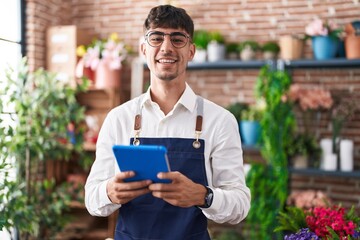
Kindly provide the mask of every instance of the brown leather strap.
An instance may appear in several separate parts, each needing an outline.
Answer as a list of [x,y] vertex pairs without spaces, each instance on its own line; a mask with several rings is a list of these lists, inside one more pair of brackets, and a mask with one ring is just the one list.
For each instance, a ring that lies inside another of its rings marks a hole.
[[201,132],[202,130],[202,125],[203,117],[199,115],[198,115],[196,119],[196,131]]
[[135,131],[139,131],[141,128],[141,115],[139,114],[138,113],[135,117],[134,129]]

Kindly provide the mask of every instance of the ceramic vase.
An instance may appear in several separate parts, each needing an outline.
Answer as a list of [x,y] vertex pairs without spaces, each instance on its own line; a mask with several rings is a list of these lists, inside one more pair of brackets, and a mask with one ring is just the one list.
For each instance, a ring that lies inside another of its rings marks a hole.
[[314,57],[315,59],[319,60],[323,60],[335,58],[338,48],[339,44],[339,40],[340,39],[327,36],[314,36],[316,37],[312,37],[312,46]]
[[347,36],[345,39],[345,44],[346,58],[349,59],[359,59],[360,57],[360,36]]
[[243,120],[241,121],[240,122],[240,129],[241,139],[243,140],[243,144],[247,146],[255,146],[260,136],[260,126],[259,122],[255,121],[249,121]]
[[225,59],[225,46],[224,44],[220,44],[216,42],[210,42],[207,47],[207,54],[208,60],[209,62],[213,62],[220,61]]
[[120,87],[121,79],[121,70],[119,69],[112,69],[111,70],[110,65],[107,61],[103,60],[100,60],[99,64],[96,70],[95,79],[95,87],[99,89],[114,88],[118,88]]
[[302,58],[303,54],[303,51],[304,41],[289,35],[285,36],[280,37],[279,44],[281,50],[280,51],[280,55],[281,59],[289,60],[298,59]]

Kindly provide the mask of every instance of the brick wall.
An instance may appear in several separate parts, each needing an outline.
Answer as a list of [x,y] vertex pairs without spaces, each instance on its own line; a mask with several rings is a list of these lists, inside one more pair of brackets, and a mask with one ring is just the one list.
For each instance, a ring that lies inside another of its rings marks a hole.
[[[170,3],[185,8],[193,18],[197,29],[220,30],[228,42],[239,42],[250,39],[254,39],[262,43],[268,40],[276,40],[280,36],[288,34],[304,34],[305,25],[315,17],[332,20],[341,25],[360,19],[360,2],[356,0],[334,0],[328,1],[316,0],[312,1],[304,0],[226,0],[222,1],[206,0],[158,1],[114,0],[27,0],[27,43],[28,55],[32,69],[45,65],[45,31],[48,26],[74,24],[96,36],[103,38],[107,37],[109,33],[116,32],[137,51],[139,38],[142,34],[142,24],[150,8],[159,4]],[[250,103],[254,102],[253,87],[259,71],[253,70],[192,70],[188,71],[188,81],[197,93],[223,106],[235,101],[240,101]],[[360,69],[339,69],[297,69],[292,71],[293,81],[301,83],[311,87],[321,87],[334,91],[345,91],[346,96],[360,91]],[[292,188],[297,189],[305,189],[309,186],[320,189],[325,188],[327,192],[337,200],[350,204],[356,204],[360,209],[359,184],[359,178],[355,180],[339,177],[322,177],[294,176],[292,180]],[[355,144],[355,161],[356,169],[360,170],[360,117],[358,113],[353,120],[345,126],[342,136],[354,140]],[[324,138],[330,136],[330,127],[329,122],[326,118],[322,121],[319,131]],[[130,87],[129,83],[130,79],[129,66],[124,77],[126,92],[129,93]],[[305,58],[313,58],[309,40],[305,47]],[[145,77],[150,76],[146,72]]]

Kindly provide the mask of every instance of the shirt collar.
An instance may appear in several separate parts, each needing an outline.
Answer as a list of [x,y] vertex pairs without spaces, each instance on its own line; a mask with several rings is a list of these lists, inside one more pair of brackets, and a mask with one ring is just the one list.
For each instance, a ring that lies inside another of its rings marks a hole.
[[[184,92],[178,101],[175,106],[180,104],[182,105],[188,110],[192,112],[195,110],[197,96],[196,95],[188,84],[186,82],[186,87]],[[149,87],[144,95],[141,102],[141,106],[143,106],[146,102],[150,103],[151,102],[150,87]]]

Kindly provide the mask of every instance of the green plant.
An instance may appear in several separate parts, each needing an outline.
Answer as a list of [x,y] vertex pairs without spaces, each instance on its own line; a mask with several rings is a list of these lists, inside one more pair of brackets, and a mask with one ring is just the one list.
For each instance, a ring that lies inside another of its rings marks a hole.
[[265,43],[261,46],[261,50],[264,52],[268,52],[279,53],[280,51],[280,47],[278,43],[276,42],[275,42],[270,41]]
[[262,118],[263,112],[263,110],[259,109],[257,106],[251,105],[246,109],[243,110],[241,114],[241,119],[244,120],[252,121],[256,121],[260,122]]
[[246,40],[248,41],[241,42],[239,45],[239,50],[242,51],[246,48],[249,48],[253,50],[254,51],[256,51],[260,49],[260,46],[258,42],[251,40]]
[[196,30],[195,32],[194,30],[193,42],[195,45],[197,49],[201,49],[206,50],[207,48],[207,46],[210,40],[210,36],[208,31],[204,30]]
[[223,35],[222,35],[220,31],[210,31],[209,34],[209,38],[210,42],[216,42],[220,44],[224,44],[225,43],[225,39]]
[[239,122],[242,118],[242,112],[247,110],[248,109],[248,105],[244,103],[236,102],[235,102],[226,107],[226,109],[230,111],[235,117]]
[[[24,57],[17,72],[10,69],[6,74],[6,78],[2,83],[4,87],[0,90],[2,115],[8,117],[0,118],[0,131],[4,137],[0,143],[1,155],[15,159],[13,166],[16,170],[16,179],[4,181],[4,189],[10,189],[5,194],[4,206],[1,210],[1,216],[8,216],[4,225],[5,229],[17,228],[26,240],[30,235],[42,239],[48,238],[55,234],[65,223],[64,211],[68,208],[70,201],[60,182],[56,182],[55,179],[47,179],[47,173],[46,162],[57,160],[67,160],[75,154],[81,157],[83,153],[82,149],[84,128],[82,126],[84,119],[84,108],[78,104],[75,97],[78,92],[86,91],[90,83],[85,78],[74,88],[56,79],[56,74],[39,69],[32,73],[29,72],[26,60]],[[4,106],[12,106],[12,110],[4,113]],[[18,191],[10,192],[17,187]]]
[[242,235],[236,231],[234,230],[228,229],[230,230],[225,230],[218,235],[215,239],[216,240],[240,240],[244,239]]
[[312,164],[314,166],[318,165],[318,159],[320,159],[321,151],[321,149],[314,135],[310,135],[305,133],[297,133],[291,137],[286,145],[286,151],[289,158],[295,157],[297,155],[301,155],[312,159],[315,161],[317,161]]
[[284,208],[287,197],[288,182],[287,163],[286,142],[290,137],[294,130],[295,120],[291,104],[283,101],[283,97],[287,92],[291,83],[291,78],[287,72],[273,70],[267,65],[262,67],[256,82],[255,90],[257,99],[264,99],[266,106],[261,120],[262,136],[261,155],[266,161],[265,165],[253,165],[247,176],[247,182],[251,190],[252,198],[252,205],[246,222],[251,225],[252,233],[252,239],[268,239],[279,238],[280,233],[274,236],[273,230],[276,225],[276,216],[278,212]]
[[238,53],[239,51],[239,44],[237,43],[230,43],[226,44],[226,52],[229,53]]

